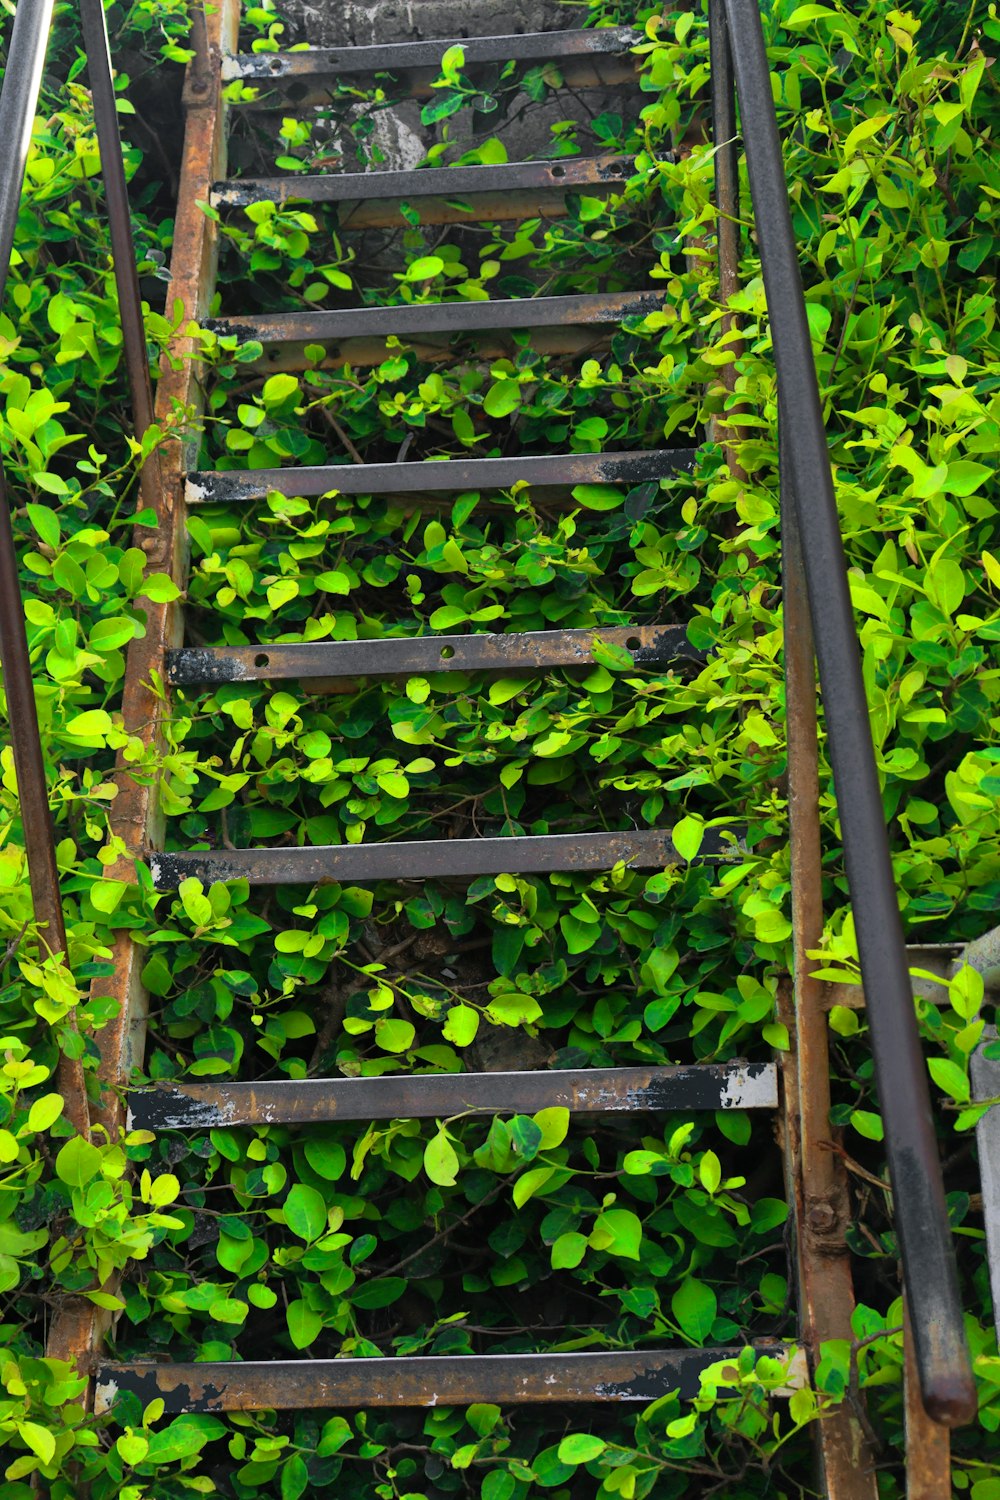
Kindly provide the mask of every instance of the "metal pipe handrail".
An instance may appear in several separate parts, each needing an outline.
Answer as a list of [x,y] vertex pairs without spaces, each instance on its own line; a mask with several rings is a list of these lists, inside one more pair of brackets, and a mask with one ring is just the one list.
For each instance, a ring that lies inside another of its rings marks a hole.
[[[42,941],[53,956],[67,955],[67,943],[45,766],[40,736],[6,478],[0,456],[0,644],[8,720],[34,911]],[[15,14],[0,98],[0,137],[8,151],[7,170],[0,175],[0,305],[6,289],[24,179],[55,0],[20,0]],[[89,1112],[82,1061],[60,1053],[57,1077],[67,1116],[81,1134],[89,1132]],[[76,1025],[72,1011],[68,1023]]]
[[[36,920],[50,953],[65,956],[67,944],[43,751],[41,743],[6,479],[0,456],[0,652],[28,868]],[[81,0],[81,16],[105,189],[126,365],[137,437],[141,440],[153,421],[152,389],[106,25],[102,0]],[[54,0],[18,0],[0,94],[0,140],[7,142],[7,169],[0,174],[0,304],[7,284],[28,156],[53,18]],[[79,1132],[87,1136],[90,1126],[85,1075],[80,1060],[61,1055],[58,1076],[67,1114]],[[160,479],[157,455],[149,455],[139,480],[151,503],[156,501]]]
[[949,1426],[971,1422],[977,1409],[925,1063],[921,1050],[852,607],[829,456],[771,87],[758,0],[709,0],[724,7],[730,53],[742,118],[749,181],[779,386],[779,448],[798,523],[846,865],[872,1041],[903,1276],[913,1323],[917,1362],[924,1405],[932,1419]]

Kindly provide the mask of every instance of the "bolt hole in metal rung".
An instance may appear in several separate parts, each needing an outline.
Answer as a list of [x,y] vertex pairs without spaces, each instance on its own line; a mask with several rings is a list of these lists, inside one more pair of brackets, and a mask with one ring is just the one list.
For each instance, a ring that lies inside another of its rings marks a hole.
[[474,77],[490,65],[556,63],[562,87],[572,89],[637,84],[637,60],[630,51],[643,40],[642,34],[625,27],[476,38],[464,37],[363,47],[241,55],[224,59],[222,69],[223,82],[240,81],[256,85],[257,98],[234,101],[240,112],[266,113],[326,105],[341,79],[391,74],[393,97],[433,98],[444,52],[457,45],[464,53],[462,71]]
[[735,1062],[727,1064],[521,1072],[404,1075],[373,1078],[327,1078],[244,1083],[183,1081],[130,1092],[128,1129],[187,1131],[258,1124],[305,1124],[344,1120],[447,1118],[460,1114],[532,1113],[543,1108],[564,1107],[575,1113],[682,1112],[729,1110],[774,1110],[779,1105],[775,1064]]
[[612,57],[627,53],[643,40],[642,34],[628,26],[607,28],[526,33],[491,37],[442,39],[342,48],[316,48],[309,51],[241,54],[222,60],[222,81],[258,81],[286,85],[304,79],[370,76],[384,72],[406,75],[429,70],[436,77],[444,53],[456,45],[464,51],[463,70],[491,63],[561,61],[566,59]]
[[[251,885],[351,883],[386,880],[462,879],[482,875],[609,870],[618,862],[633,868],[660,868],[687,863],[674,846],[670,830],[635,830],[622,832],[418,841],[327,846],[258,848],[149,854],[153,885],[159,890],[174,890],[188,877],[207,883],[244,879]],[[737,859],[745,850],[734,834],[725,839],[717,830],[706,831],[697,859]]]
[[277,643],[268,647],[182,648],[166,653],[166,678],[172,685],[211,684],[257,680],[302,680],[494,670],[507,671],[594,665],[594,643],[622,647],[633,654],[635,667],[662,666],[680,658],[703,660],[705,656],[688,643],[684,625],[654,625],[500,634],[485,633],[465,636],[389,637],[372,640],[296,643]]
[[[488,1402],[507,1407],[530,1403],[648,1403],[674,1391],[687,1400],[699,1394],[702,1372],[720,1362],[737,1364],[744,1345],[720,1348],[555,1354],[479,1355],[174,1364],[138,1362],[101,1364],[96,1373],[95,1412],[100,1415],[112,1412],[121,1393],[133,1393],[143,1405],[162,1398],[167,1413],[226,1411],[293,1410],[332,1408],[467,1406],[471,1403]],[[807,1382],[806,1362],[794,1345],[772,1341],[753,1345],[755,1355],[787,1362],[787,1376],[775,1395],[787,1395]]]
[[214,207],[242,207],[261,202],[284,202],[291,199],[310,202],[355,203],[367,200],[398,202],[424,198],[459,199],[484,193],[535,192],[566,188],[591,191],[617,191],[636,171],[630,157],[605,155],[589,158],[571,158],[564,162],[545,161],[351,173],[302,174],[283,178],[235,178],[213,184],[210,201]]

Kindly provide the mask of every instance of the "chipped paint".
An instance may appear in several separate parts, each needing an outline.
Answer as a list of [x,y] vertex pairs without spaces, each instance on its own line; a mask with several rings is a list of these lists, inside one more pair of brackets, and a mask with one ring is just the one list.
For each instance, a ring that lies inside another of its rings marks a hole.
[[[284,884],[315,885],[337,882],[447,878],[463,879],[485,874],[611,869],[618,862],[633,868],[665,868],[686,862],[674,847],[669,830],[635,829],[620,832],[423,841],[402,841],[325,846],[257,848],[152,854],[149,863],[157,890],[177,889],[184,879],[193,877],[208,882],[246,879],[251,886]],[[732,859],[741,856],[741,843],[710,829],[704,838],[696,860]]]
[[[379,1358],[254,1361],[165,1365],[137,1361],[99,1368],[98,1378],[103,1413],[119,1393],[133,1391],[144,1403],[161,1396],[167,1412],[200,1411],[304,1410],[331,1407],[426,1407],[487,1402],[503,1405],[543,1402],[615,1402],[646,1403],[677,1389],[684,1400],[698,1395],[702,1373],[711,1365],[738,1360],[743,1346],[716,1348],[652,1349],[539,1354],[384,1357]],[[794,1355],[794,1345],[772,1341],[753,1345],[756,1355],[784,1360]],[[791,1378],[786,1387],[790,1392],[799,1382]]]
[[682,658],[703,660],[705,655],[689,645],[684,624],[525,632],[389,637],[372,640],[279,643],[221,648],[185,648],[166,653],[167,680],[174,685],[269,680],[345,678],[373,675],[405,676],[418,673],[481,670],[509,670],[593,664],[595,643],[616,645],[631,652],[637,664],[662,666]]
[[469,490],[507,492],[517,483],[568,491],[579,484],[603,483],[633,486],[692,470],[698,454],[696,447],[658,450],[636,450],[619,453],[564,454],[498,459],[454,459],[386,464],[349,464],[253,470],[201,471],[188,475],[186,493],[189,504],[216,502],[238,503],[263,498],[272,491],[291,497],[309,498],[330,495],[379,495],[453,493]]
[[344,1119],[430,1118],[464,1113],[507,1114],[560,1106],[577,1113],[656,1111],[687,1112],[725,1108],[770,1109],[777,1107],[777,1076],[774,1064],[735,1064],[454,1074],[389,1075],[381,1078],[280,1080],[252,1083],[183,1082],[132,1091],[129,1114],[135,1128],[190,1131],[218,1126],[271,1123],[298,1124]]

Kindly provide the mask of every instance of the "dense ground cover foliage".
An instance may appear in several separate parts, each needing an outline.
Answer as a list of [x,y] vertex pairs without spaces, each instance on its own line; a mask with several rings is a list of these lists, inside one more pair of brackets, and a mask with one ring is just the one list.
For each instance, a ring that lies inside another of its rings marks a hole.
[[[135,480],[90,110],[65,7],[29,169],[15,268],[2,321],[2,439],[12,485],[71,934],[71,973],[43,961],[31,921],[10,752],[2,751],[0,903],[4,955],[0,1245],[5,1355],[0,1415],[9,1499],[70,1494],[84,1475],[97,1496],[187,1495],[588,1496],[813,1494],[807,1429],[824,1403],[864,1391],[881,1456],[883,1495],[901,1494],[901,1310],[889,1195],[857,1178],[857,1348],[829,1346],[813,1392],[773,1401],[781,1368],[752,1360],[691,1408],[669,1398],[642,1413],[508,1413],[487,1406],[390,1415],[174,1419],[132,1402],[113,1427],[80,1420],[78,1380],[41,1358],[52,1299],[123,1270],[118,1352],[176,1358],[591,1349],[795,1334],[781,1171],[769,1124],[738,1113],[595,1126],[552,1109],[532,1118],[224,1130],[197,1137],[72,1140],[51,1080],[60,1046],[95,1061],[109,933],[127,924],[145,945],[153,1009],[147,1076],[245,1078],[763,1058],[786,1041],[773,1006],[789,943],[774,376],[755,243],[745,232],[740,485],[709,444],[694,476],[631,489],[580,488],[570,506],[475,493],[430,513],[377,498],[200,508],[192,519],[189,638],[211,644],[685,620],[708,661],[656,675],[603,646],[587,672],[369,680],[331,696],[242,683],[177,697],[163,757],[141,752],[117,713],[127,642],[142,632],[142,598],[172,596],[171,579],[146,575],[131,525]],[[911,941],[965,941],[990,927],[1000,894],[998,695],[1000,572],[995,481],[1000,363],[990,259],[999,191],[995,8],[775,3],[764,17],[904,913]],[[524,335],[512,357],[435,367],[401,344],[379,366],[261,375],[252,349],[201,335],[208,385],[202,467],[634,448],[691,439],[723,399],[713,379],[732,354],[721,337],[710,254],[712,150],[667,156],[708,76],[704,19],[603,2],[589,20],[646,25],[641,92],[589,124],[560,121],[545,154],[573,156],[589,138],[634,155],[637,171],[619,197],[576,199],[565,221],[346,237],[320,208],[257,206],[223,222],[225,311],[612,290],[642,281],[669,293],[665,312],[627,322],[607,351],[569,359],[542,355]],[[589,830],[675,823],[693,853],[705,823],[748,827],[748,853],[737,865],[373,888],[182,887],[174,898],[102,879],[120,748],[160,789],[171,847]],[[982,1428],[957,1435],[955,1489],[996,1500],[1000,1369],[990,1320],[967,1064],[987,1016],[969,971],[921,1010],[983,1400]],[[236,160],[292,172],[342,154],[376,166],[383,93],[343,93],[311,130],[287,120],[276,148],[246,128]],[[432,160],[500,161],[509,81],[485,99],[450,56],[425,117]],[[862,1015],[835,1010],[836,1121],[851,1159],[878,1175],[881,1132]],[[163,76],[184,57],[185,7],[153,1],[110,13],[119,55]],[[828,969],[852,976],[854,951],[832,789],[824,767]],[[148,157],[136,182],[136,231],[151,303],[171,234]],[[247,42],[269,49],[284,39],[272,11],[247,11]],[[540,100],[559,79],[537,68],[518,86]],[[168,311],[149,315],[150,343],[163,344],[175,317]],[[454,143],[470,110],[479,134]]]

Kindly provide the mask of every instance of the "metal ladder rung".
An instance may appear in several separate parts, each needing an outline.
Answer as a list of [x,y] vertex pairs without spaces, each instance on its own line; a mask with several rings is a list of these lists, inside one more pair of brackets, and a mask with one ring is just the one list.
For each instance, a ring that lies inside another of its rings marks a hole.
[[[617,832],[357,844],[303,847],[281,847],[160,853],[152,852],[148,857],[154,885],[159,890],[176,889],[183,880],[194,877],[206,883],[246,879],[250,885],[305,884],[471,877],[490,874],[609,870],[620,861],[633,868],[661,868],[686,862],[674,847],[670,831],[649,829]],[[737,842],[726,842],[713,829],[705,834],[698,858],[742,857],[742,848]]]
[[[482,1401],[504,1406],[545,1402],[650,1402],[674,1390],[685,1400],[698,1395],[702,1371],[719,1361],[738,1361],[743,1345],[716,1348],[646,1349],[624,1352],[434,1356],[169,1364],[134,1362],[100,1364],[96,1373],[95,1414],[111,1412],[120,1393],[131,1392],[144,1404],[161,1397],[167,1413],[262,1410],[301,1410],[321,1408],[463,1406]],[[772,1341],[752,1345],[757,1356],[791,1361],[784,1393],[807,1382],[805,1362],[793,1344]]]
[[486,1114],[532,1113],[550,1107],[564,1107],[575,1113],[612,1113],[645,1111],[774,1110],[778,1104],[776,1064],[736,1062],[725,1064],[569,1070],[384,1076],[373,1078],[317,1078],[243,1083],[186,1081],[133,1090],[129,1096],[129,1129],[186,1131],[259,1124],[312,1124],[344,1120],[375,1120],[450,1117],[461,1113]]
[[444,53],[454,47],[462,48],[465,69],[490,62],[538,62],[621,55],[644,40],[639,32],[627,26],[584,30],[538,32],[517,35],[446,39],[339,48],[317,48],[299,52],[264,52],[226,57],[222,64],[222,81],[265,81],[282,87],[300,80],[368,76],[381,72],[408,73],[417,70],[432,70],[436,76]]
[[460,301],[283,313],[245,317],[235,316],[208,320],[203,326],[220,337],[235,336],[242,342],[256,340],[268,347],[292,342],[328,344],[367,338],[422,336],[442,333],[455,336],[485,331],[559,327],[600,326],[617,323],[625,317],[644,317],[665,307],[665,294],[657,292],[623,292],[482,301]]
[[664,665],[680,657],[702,660],[705,656],[688,643],[685,625],[644,625],[500,634],[492,633],[253,645],[218,648],[180,648],[166,652],[166,680],[174,685],[213,684],[259,680],[298,680],[490,670],[513,671],[563,666],[594,666],[593,644],[613,645],[631,652],[635,666]]
[[548,455],[513,458],[463,458],[417,462],[330,465],[247,470],[202,471],[189,474],[185,491],[188,504],[260,500],[272,492],[303,499],[334,493],[357,495],[386,495],[456,493],[479,490],[506,491],[519,484],[565,490],[587,484],[619,484],[633,486],[692,469],[698,452],[697,447],[612,453]]
[[617,191],[635,172],[633,159],[612,154],[590,158],[566,158],[562,160],[355,173],[302,174],[278,178],[230,179],[213,184],[210,202],[215,207],[241,207],[260,202],[306,201],[355,203],[362,200],[461,199],[469,195],[549,191]]

